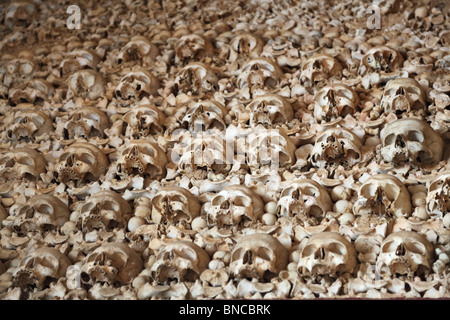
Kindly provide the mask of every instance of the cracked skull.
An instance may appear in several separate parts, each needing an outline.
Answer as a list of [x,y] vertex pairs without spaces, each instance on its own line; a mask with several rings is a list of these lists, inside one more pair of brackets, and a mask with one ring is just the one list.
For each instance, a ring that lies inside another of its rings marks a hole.
[[180,70],[176,76],[174,86],[175,94],[182,93],[187,93],[191,92],[194,94],[202,94],[218,90],[218,85],[219,77],[210,67],[203,63],[197,62],[192,62],[187,65]]
[[365,66],[366,70],[373,72],[381,71],[386,72],[392,72],[397,70],[401,68],[403,64],[404,59],[400,52],[389,47],[385,46],[379,46],[371,49],[365,54],[361,60],[361,65]]
[[81,207],[78,219],[78,227],[85,233],[95,230],[111,231],[117,228],[126,228],[128,221],[131,217],[132,213],[132,208],[124,198],[119,194],[110,190],[103,190],[90,196]]
[[222,190],[211,199],[210,203],[205,204],[204,209],[206,212],[206,216],[208,225],[212,226],[216,225],[220,227],[225,226],[235,226],[242,222],[244,223],[247,221],[255,222],[259,220],[264,213],[264,203],[260,196],[250,189],[241,185],[231,185]]
[[335,277],[347,273],[352,273],[355,271],[358,264],[357,254],[355,249],[351,242],[337,232],[321,232],[312,235],[303,248],[301,252],[298,264],[298,268],[299,274],[304,275],[316,276],[321,275],[330,275]]
[[347,115],[351,115],[356,112],[359,101],[359,98],[356,92],[348,85],[341,83],[334,83],[324,87],[317,91],[314,97],[314,117],[319,122],[323,121],[328,122],[334,120],[340,117],[344,119]]
[[121,49],[119,54],[117,58],[117,63],[121,65],[126,65],[130,62],[134,63],[140,61],[145,65],[149,65],[153,63],[160,52],[157,46],[149,41],[148,39],[142,36],[133,36],[129,42]]
[[421,165],[434,164],[440,161],[442,157],[444,145],[443,140],[437,132],[429,125],[425,122],[417,119],[412,119],[404,118],[395,121],[387,125],[381,132],[381,138],[383,146],[381,150],[381,154],[385,161],[391,163],[395,166],[404,164],[409,162],[415,165]]
[[210,130],[216,128],[222,131],[226,129],[226,124],[223,118],[228,112],[222,105],[217,102],[213,100],[204,100],[198,102],[192,103],[186,113],[181,122],[182,126],[192,132],[196,132]]
[[252,101],[247,107],[250,112],[250,118],[249,122],[251,127],[255,127],[260,124],[267,126],[271,126],[273,125],[287,123],[293,119],[293,115],[294,113],[291,105],[284,97],[274,94],[268,94],[266,95],[262,95],[255,98]]
[[97,71],[88,69],[77,71],[68,77],[67,80],[68,89],[66,98],[71,99],[75,97],[80,97],[84,99],[95,100],[103,97],[105,93],[106,89],[106,85],[105,80],[101,73]]
[[14,285],[21,288],[25,291],[32,291],[35,289],[42,290],[51,286],[49,285],[56,282],[61,278],[65,276],[67,268],[72,264],[69,258],[55,248],[47,247],[43,247],[33,250],[22,259],[19,263],[13,274],[13,281]]
[[72,181],[78,184],[83,184],[98,181],[101,176],[105,173],[109,165],[109,161],[105,154],[96,146],[90,143],[78,142],[66,147],[60,157],[58,162],[55,166],[55,170],[54,174],[56,179],[61,182],[66,183]]
[[312,86],[315,84],[322,83],[326,80],[331,78],[335,78],[339,79],[342,74],[343,69],[341,63],[335,58],[327,54],[315,54],[306,60],[304,64],[302,65],[300,79],[305,85]]
[[426,275],[431,270],[432,264],[434,261],[434,246],[427,240],[425,236],[414,231],[397,231],[385,238],[381,245],[381,249],[376,262],[376,268],[381,275],[395,276],[396,275],[404,275],[411,277],[415,275],[420,276]]
[[43,232],[51,230],[58,230],[69,220],[70,214],[68,206],[62,201],[55,196],[50,194],[40,194],[32,197],[24,204],[19,206],[15,209],[14,217],[12,224],[13,229],[24,233],[36,231],[41,231]]
[[171,224],[183,222],[191,223],[193,219],[200,215],[201,205],[197,198],[188,190],[184,188],[175,186],[171,186],[167,187],[164,187],[159,190],[152,199],[152,212],[151,214],[153,222],[158,224],[162,222],[167,222]]
[[216,135],[207,133],[200,133],[187,140],[185,147],[182,147],[182,153],[178,161],[178,171],[183,174],[193,174],[200,170],[206,174],[208,172],[213,172],[217,174],[224,174],[230,171],[232,162],[232,157],[233,155],[232,148],[227,140],[223,139],[220,135]]
[[116,242],[111,242],[109,243],[105,243],[97,248],[85,258],[84,263],[81,268],[81,280],[83,284],[92,286],[98,283],[118,286],[130,284],[135,277],[143,270],[143,262],[140,256],[133,250],[124,243]]
[[66,139],[72,139],[80,137],[89,138],[96,137],[103,138],[105,134],[105,130],[109,127],[109,120],[107,115],[103,111],[96,107],[91,107],[87,106],[76,110],[70,115],[69,119],[62,124],[63,128],[63,137]]
[[339,128],[330,128],[319,135],[316,139],[314,146],[311,151],[310,158],[311,164],[316,167],[326,167],[334,165],[341,165],[346,168],[350,168],[361,161],[362,154],[361,152],[362,142],[354,133],[347,129],[338,127]]
[[203,36],[198,34],[183,35],[175,44],[175,63],[177,64],[184,63],[190,61],[203,61],[207,57],[212,57],[214,54],[214,48],[210,40]]
[[133,108],[125,114],[123,118],[127,125],[125,132],[125,136],[136,139],[144,138],[150,135],[162,134],[164,131],[163,125],[166,118],[163,112],[159,110],[156,106],[150,105],[142,105]]
[[14,141],[33,141],[37,138],[45,134],[50,133],[53,129],[53,123],[51,118],[45,113],[40,111],[28,110],[19,111],[11,115],[9,124],[7,126],[5,132],[7,140]]
[[20,103],[32,103],[37,105],[41,105],[44,101],[48,101],[53,97],[54,93],[54,88],[52,84],[45,80],[41,79],[32,79],[11,88],[8,92],[8,96],[10,104],[14,106]]
[[159,81],[154,75],[147,71],[143,69],[139,69],[130,72],[121,79],[119,84],[115,90],[115,96],[124,100],[137,99],[141,99],[145,97],[156,96],[158,93],[159,85]]
[[4,187],[11,186],[13,183],[23,179],[30,181],[35,181],[39,180],[41,174],[45,173],[46,167],[46,161],[42,154],[35,150],[30,148],[25,147],[23,148],[16,148],[3,152],[0,157],[0,182]]
[[263,282],[268,282],[282,271],[286,269],[288,264],[289,256],[288,250],[284,247],[278,239],[271,235],[260,233],[244,236],[237,241],[236,245],[231,254],[231,259],[229,268],[231,273],[235,278],[244,279],[248,278],[257,280]]
[[189,241],[179,240],[162,247],[157,254],[156,261],[151,268],[151,275],[154,281],[160,284],[167,284],[175,279],[179,282],[195,282],[203,271],[207,269],[210,261],[210,258],[206,251],[194,243]]
[[283,75],[283,72],[276,62],[266,58],[255,58],[250,60],[243,65],[239,73],[237,80],[237,84],[239,88],[249,87],[253,89],[254,88],[266,88],[271,90],[275,89],[278,85]]
[[135,176],[141,176],[145,178],[157,179],[165,177],[166,171],[167,158],[164,152],[156,143],[150,142],[144,139],[138,140],[131,140],[129,144],[124,145],[121,151],[121,155],[117,161],[115,167],[116,176],[121,180],[125,180]]
[[412,211],[412,206],[409,192],[405,186],[397,177],[386,174],[377,174],[366,180],[359,190],[358,194],[358,198],[353,207],[353,211],[355,215],[377,215],[387,217],[406,217],[410,215]]
[[36,17],[37,13],[37,9],[35,3],[28,1],[21,0],[12,2],[6,9],[4,16],[4,22],[7,27],[12,30],[16,27],[26,27],[30,25]]
[[96,70],[98,65],[100,61],[100,58],[96,52],[92,50],[88,49],[76,49],[67,54],[67,55],[60,65],[60,70],[61,76],[65,77],[70,75],[80,70],[85,69],[89,69]]
[[417,81],[411,78],[398,78],[389,81],[386,85],[381,102],[381,106],[386,114],[393,113],[398,115],[407,112],[426,109],[426,94],[425,92]]
[[428,188],[428,192],[426,200],[426,208],[429,215],[434,218],[441,218],[450,211],[450,172],[447,171],[440,174],[431,182]]
[[253,130],[247,139],[248,143],[246,151],[241,148],[238,151],[247,155],[246,160],[251,171],[254,172],[269,167],[273,169],[277,168],[288,168],[295,163],[295,152],[296,148],[294,143],[288,135],[283,130],[277,129],[270,129],[266,130]]
[[264,44],[263,40],[260,37],[250,33],[243,33],[233,37],[230,43],[230,49],[229,61],[236,61],[240,57],[245,57],[258,58],[262,52]]
[[282,191],[277,205],[280,216],[295,217],[301,221],[307,222],[311,225],[319,225],[327,212],[332,210],[332,201],[326,188],[315,181],[310,179],[302,179],[293,181]]

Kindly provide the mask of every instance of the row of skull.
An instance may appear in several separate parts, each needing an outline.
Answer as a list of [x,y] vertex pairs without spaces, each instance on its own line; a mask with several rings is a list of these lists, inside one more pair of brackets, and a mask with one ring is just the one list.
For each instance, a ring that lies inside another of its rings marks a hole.
[[[357,112],[359,99],[355,91],[345,83],[333,83],[322,88],[315,93],[314,116],[318,122],[336,120]],[[426,110],[426,94],[417,81],[411,78],[399,78],[390,81],[386,86],[381,105],[386,114],[395,113],[400,113],[413,110]],[[246,108],[249,115],[248,126],[253,127],[260,125],[271,127],[288,123],[294,119],[294,113],[293,108],[287,99],[277,94],[264,94],[253,98]],[[16,112],[12,112],[5,122],[6,135],[5,140],[18,141],[25,139],[33,140],[45,134],[53,131],[52,119],[45,112],[31,108],[18,109]],[[72,112],[67,120],[59,124],[58,131],[63,131],[66,137],[71,139],[79,137],[89,138],[94,137],[104,137],[106,129],[110,128],[110,119],[101,109],[90,106],[85,106]],[[178,126],[192,130],[217,128],[223,130],[228,126],[225,117],[228,113],[227,109],[219,103],[213,100],[205,100],[191,103],[184,114],[178,116]],[[136,138],[162,133],[165,126],[166,115],[156,107],[152,105],[142,105],[134,107],[122,117],[127,128],[123,129],[125,136]],[[101,83],[94,80],[89,82],[96,84]]]
[[[256,224],[261,221],[265,211],[265,204],[261,196],[250,188],[242,185],[229,185],[211,196],[208,200],[200,199],[187,189],[177,186],[168,186],[160,188],[152,198],[142,197],[137,199],[133,208],[119,193],[111,190],[103,190],[88,197],[73,210],[73,216],[66,203],[51,194],[39,194],[28,199],[25,203],[13,205],[3,219],[3,225],[25,234],[29,232],[45,232],[49,230],[61,230],[64,224],[70,220],[75,222],[78,229],[85,233],[95,230],[113,231],[117,228],[129,228],[128,223],[133,216],[140,216],[146,223],[176,225],[181,224],[190,229],[195,218],[203,218],[208,227],[229,227]],[[397,177],[385,174],[377,174],[366,180],[359,188],[356,199],[351,210],[356,217],[375,215],[379,217],[392,218],[410,217],[414,209],[408,189]],[[281,190],[276,210],[278,216],[294,218],[301,223],[311,225],[318,225],[333,208],[333,202],[327,188],[310,179],[300,179],[290,182],[288,186]],[[449,194],[450,190],[450,174],[444,171],[429,184],[425,207],[430,217],[441,220],[450,210]]]
[[[141,256],[123,242],[110,242],[99,246],[85,257],[76,269],[68,257],[53,247],[42,247],[31,252],[21,259],[13,274],[13,285],[27,290],[48,288],[50,284],[65,276],[69,278],[78,277],[78,285],[91,286],[99,283],[119,286],[130,284],[144,268],[144,262]],[[256,233],[239,238],[229,256],[228,271],[235,279],[255,279],[261,282],[266,282],[278,276],[282,270],[286,270],[289,263],[289,252],[276,237],[265,233]],[[352,243],[337,232],[321,232],[312,235],[300,250],[296,268],[300,277],[314,277],[321,276],[338,277],[348,273],[352,274],[356,272],[359,264],[357,253]],[[382,244],[376,263],[377,272],[384,277],[403,275],[408,277],[425,276],[432,272],[432,265],[435,260],[434,246],[422,234],[412,231],[397,231],[386,237]],[[206,251],[193,242],[185,240],[176,240],[160,248],[150,269],[151,280],[160,284],[167,284],[173,281],[184,282],[194,282],[200,279],[203,272],[227,272],[223,269],[210,269],[212,260]]]
[[[152,179],[165,178],[167,171],[167,164],[171,161],[177,164],[178,171],[183,174],[202,168],[219,173],[228,173],[235,161],[245,161],[252,172],[268,164],[277,165],[278,168],[289,169],[298,161],[304,158],[312,166],[318,168],[339,165],[350,168],[363,160],[362,148],[363,143],[357,135],[345,128],[338,127],[328,129],[318,135],[314,145],[308,149],[308,145],[297,149],[291,138],[280,129],[263,130],[247,133],[243,144],[235,144],[234,140],[230,142],[227,137],[223,138],[216,134],[191,135],[173,148],[168,154],[156,143],[143,138],[134,139],[117,150],[118,158],[114,165],[110,165],[110,160],[98,146],[87,142],[76,142],[64,148],[55,165],[54,174],[56,179],[64,183],[73,182],[79,186],[98,180],[106,175],[106,180],[126,180],[135,176],[141,176]],[[381,134],[382,147],[379,151],[384,161],[398,167],[407,163],[419,166],[439,163],[443,158],[444,141],[432,127],[422,120],[406,118],[397,120],[386,125]],[[31,178],[37,180],[46,169],[46,162],[43,156],[37,151],[27,147],[4,151],[0,158],[0,170],[3,181],[11,183],[18,179]],[[15,127],[19,131],[24,130],[31,125],[27,120]],[[239,140],[239,136],[235,134],[232,138]],[[237,156],[246,155],[244,160]],[[306,155],[300,152],[306,149]]]

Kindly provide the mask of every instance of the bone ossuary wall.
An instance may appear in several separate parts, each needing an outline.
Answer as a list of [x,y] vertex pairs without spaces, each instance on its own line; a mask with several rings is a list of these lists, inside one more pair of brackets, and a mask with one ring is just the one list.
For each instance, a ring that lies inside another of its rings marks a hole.
[[225,1],[77,1],[22,1],[1,2],[0,83],[0,299],[44,300],[272,299],[361,298],[448,298],[450,253],[449,8],[447,1]]

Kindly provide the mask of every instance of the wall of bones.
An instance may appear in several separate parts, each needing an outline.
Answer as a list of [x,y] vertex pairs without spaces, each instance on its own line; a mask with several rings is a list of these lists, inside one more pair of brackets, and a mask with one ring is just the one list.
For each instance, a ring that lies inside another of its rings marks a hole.
[[103,1],[23,0],[0,3],[0,299],[226,299],[249,298],[271,299],[358,298],[450,298],[450,22],[448,2],[443,0],[317,1],[215,0]]

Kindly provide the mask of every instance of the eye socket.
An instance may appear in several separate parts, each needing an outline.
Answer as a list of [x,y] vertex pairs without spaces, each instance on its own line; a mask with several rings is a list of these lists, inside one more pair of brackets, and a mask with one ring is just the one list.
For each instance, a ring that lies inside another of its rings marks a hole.
[[388,241],[382,246],[381,251],[383,253],[387,253],[394,252],[398,246],[398,244],[394,241]]
[[301,189],[303,195],[315,197],[317,195],[318,195],[317,189],[316,189],[312,187],[305,187]]
[[313,255],[315,251],[316,251],[318,247],[315,245],[306,245],[302,251],[301,256],[303,257],[307,257]]
[[415,242],[409,242],[405,243],[405,246],[408,251],[413,253],[421,255],[425,255],[426,253],[426,249],[424,245],[422,243],[413,241]]
[[95,158],[90,154],[86,153],[82,153],[79,158],[79,160],[90,165],[93,165],[95,162]]
[[183,248],[183,250],[176,250],[176,255],[181,258],[191,261],[194,261],[196,256],[196,253],[192,250],[189,248]]
[[272,254],[269,248],[261,247],[259,249],[258,247],[256,254],[258,258],[268,261],[271,261],[273,259]]
[[28,157],[18,157],[16,160],[16,162],[20,164],[29,166],[33,165],[34,162],[32,158]]
[[330,252],[334,253],[338,255],[344,255],[346,252],[347,251],[345,246],[342,244],[337,242],[333,242],[328,244],[326,249]]
[[239,197],[239,196],[234,199],[233,204],[236,206],[242,207],[246,207],[250,206],[250,200],[244,197]]
[[36,211],[42,214],[46,214],[50,215],[52,214],[54,210],[53,209],[50,205],[46,204],[41,204],[35,207]]
[[424,138],[422,133],[418,131],[412,130],[411,129],[408,133],[407,137],[408,141],[417,142],[423,142]]
[[392,134],[390,134],[385,138],[384,143],[385,146],[393,144],[395,141],[396,136],[393,132]]
[[105,200],[102,204],[102,209],[117,212],[119,211],[119,205],[115,202],[107,200]]

